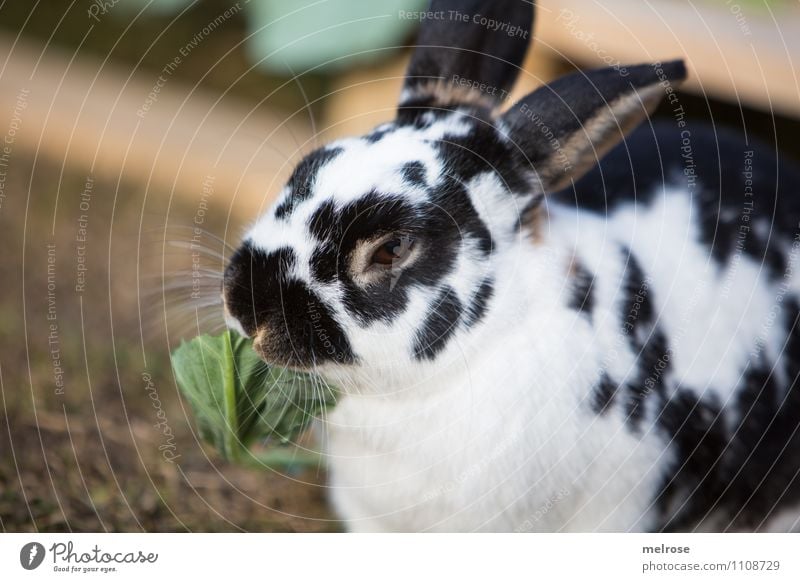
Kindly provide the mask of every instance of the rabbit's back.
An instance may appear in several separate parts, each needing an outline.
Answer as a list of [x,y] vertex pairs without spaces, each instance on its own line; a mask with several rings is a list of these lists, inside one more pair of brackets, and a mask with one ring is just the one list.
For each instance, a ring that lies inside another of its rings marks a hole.
[[655,502],[661,528],[683,529],[701,524],[713,528],[765,528],[781,512],[799,504],[800,427],[800,276],[796,273],[800,245],[800,207],[794,194],[800,187],[800,178],[764,146],[702,128],[684,129],[661,125],[637,130],[552,205],[552,231],[575,250],[574,301],[591,320],[599,347],[603,380],[593,391],[592,401],[599,415],[619,415],[633,433],[665,441],[663,483]]

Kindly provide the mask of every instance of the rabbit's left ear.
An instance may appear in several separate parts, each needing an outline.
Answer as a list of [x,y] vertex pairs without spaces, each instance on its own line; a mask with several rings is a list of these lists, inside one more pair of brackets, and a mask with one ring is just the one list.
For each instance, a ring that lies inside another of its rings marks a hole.
[[567,186],[597,164],[602,157],[629,132],[646,119],[669,92],[686,78],[686,69],[682,59],[662,64],[630,66],[624,69],[608,68],[572,74],[536,90],[518,102],[499,118],[498,127],[513,143],[514,149],[518,150],[537,174],[543,192],[557,191]]
[[534,12],[533,0],[431,0],[420,28],[415,48],[408,67],[399,105],[399,113],[412,116],[429,108],[446,109],[477,103],[493,109],[498,106],[514,84],[531,40]]

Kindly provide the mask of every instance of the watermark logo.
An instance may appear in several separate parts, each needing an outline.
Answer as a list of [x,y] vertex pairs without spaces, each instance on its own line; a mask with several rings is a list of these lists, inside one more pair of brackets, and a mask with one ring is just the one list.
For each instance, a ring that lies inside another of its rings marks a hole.
[[93,0],[87,11],[88,17],[99,23],[100,21],[99,16],[107,14],[120,0]]
[[23,546],[20,552],[20,562],[22,567],[27,570],[33,570],[39,567],[42,563],[45,557],[46,552],[44,546],[37,542],[30,542]]

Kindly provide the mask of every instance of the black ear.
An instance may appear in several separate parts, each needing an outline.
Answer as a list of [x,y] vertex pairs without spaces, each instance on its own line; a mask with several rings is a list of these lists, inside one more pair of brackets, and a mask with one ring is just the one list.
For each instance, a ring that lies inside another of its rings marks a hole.
[[480,103],[493,108],[499,104],[511,88],[517,76],[531,38],[534,8],[531,0],[432,0],[427,11],[419,14],[422,21],[415,49],[412,55],[400,100],[400,110],[407,112],[428,108],[452,107],[467,103]]
[[499,126],[521,151],[538,175],[543,191],[557,191],[567,186],[590,169],[616,144],[651,113],[665,96],[673,93],[674,87],[686,78],[686,69],[682,59],[662,64],[642,65],[620,68],[614,67],[572,74],[536,90],[518,102],[500,118]]

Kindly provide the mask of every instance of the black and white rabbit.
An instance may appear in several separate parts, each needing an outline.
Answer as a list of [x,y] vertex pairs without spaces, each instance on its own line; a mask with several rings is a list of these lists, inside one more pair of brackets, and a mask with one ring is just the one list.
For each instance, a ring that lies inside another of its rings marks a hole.
[[326,421],[330,490],[335,508],[350,530],[499,530],[512,531],[783,530],[795,528],[800,514],[800,386],[800,278],[794,275],[800,245],[798,179],[767,149],[690,124],[680,115],[660,124],[642,123],[665,96],[677,110],[675,86],[687,75],[682,61],[580,72],[540,88],[500,113],[501,96],[511,88],[527,49],[534,9],[528,1],[433,0],[412,56],[395,120],[362,137],[341,140],[313,152],[300,162],[275,205],[250,228],[226,270],[223,293],[228,324],[253,338],[256,351],[268,362],[316,372],[346,393]]

